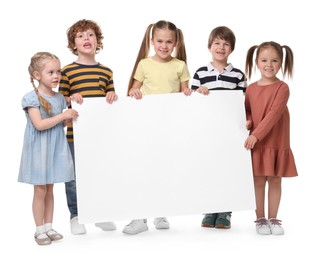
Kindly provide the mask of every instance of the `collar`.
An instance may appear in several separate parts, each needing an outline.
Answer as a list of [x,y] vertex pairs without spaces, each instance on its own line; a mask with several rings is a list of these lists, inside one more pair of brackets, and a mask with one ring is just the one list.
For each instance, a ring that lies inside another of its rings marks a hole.
[[[207,68],[209,72],[214,71],[218,71],[212,64],[210,61],[207,66]],[[224,71],[231,72],[233,69],[233,67],[231,63],[229,63],[224,69]]]

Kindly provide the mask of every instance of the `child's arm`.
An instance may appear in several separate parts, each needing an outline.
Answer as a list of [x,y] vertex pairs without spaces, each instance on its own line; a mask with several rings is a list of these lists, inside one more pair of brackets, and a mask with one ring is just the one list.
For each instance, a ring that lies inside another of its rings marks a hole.
[[249,130],[253,127],[253,122],[251,114],[251,110],[249,100],[249,96],[247,90],[245,92],[245,100],[244,105],[245,103],[246,120],[246,129]]
[[189,81],[184,81],[186,82],[181,82],[180,85],[180,91],[184,93],[184,95],[188,96],[191,95],[192,91],[193,90],[188,87],[188,85]]
[[[251,115],[249,100],[249,98],[247,90],[246,89],[245,101],[246,119],[246,129],[249,130],[253,127],[253,121]],[[258,141],[257,137],[256,137],[253,135],[249,135],[245,141],[244,144],[244,146],[247,150],[252,149],[253,149],[255,145]]]
[[42,131],[48,129],[49,129],[62,122],[65,120],[71,119],[75,119],[78,117],[78,113],[76,110],[72,109],[68,109],[61,113],[55,116],[48,118],[42,119],[41,114],[39,108],[33,107],[29,107],[28,110],[29,115],[32,122],[34,126],[37,130]]
[[269,111],[254,130],[252,133],[252,135],[256,136],[258,140],[262,140],[271,130],[275,125],[281,117],[286,109],[287,109],[287,104],[289,96],[289,90],[288,86],[284,83],[282,83],[282,84],[277,91],[275,95],[274,101]]
[[129,92],[129,96],[133,97],[137,99],[141,99],[142,97],[142,91],[141,93],[140,89],[142,85],[142,82],[139,81],[134,79],[132,86]]

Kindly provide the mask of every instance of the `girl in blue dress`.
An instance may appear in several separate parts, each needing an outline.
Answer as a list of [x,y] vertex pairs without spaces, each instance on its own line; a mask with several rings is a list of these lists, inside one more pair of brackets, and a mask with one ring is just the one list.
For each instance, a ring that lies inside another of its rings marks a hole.
[[[54,55],[47,52],[38,52],[31,58],[31,62],[28,69],[34,90],[25,94],[22,100],[22,107],[25,112],[27,123],[25,130],[18,182],[34,184],[34,195],[32,205],[33,216],[36,225],[35,240],[39,245],[48,245],[53,241],[62,239],[64,237],[54,230],[52,226],[54,203],[53,189],[54,183],[70,181],[74,179],[74,167],[70,151],[67,142],[64,130],[65,123],[69,120],[76,119],[78,115],[77,111],[70,109],[66,109],[67,105],[64,96],[52,90],[57,87],[61,78],[60,71],[60,60]],[[38,87],[35,86],[34,80],[38,81]]]

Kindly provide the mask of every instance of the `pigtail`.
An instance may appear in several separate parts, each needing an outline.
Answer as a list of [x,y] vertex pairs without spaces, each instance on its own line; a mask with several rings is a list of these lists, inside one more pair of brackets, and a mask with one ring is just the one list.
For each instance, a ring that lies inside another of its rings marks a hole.
[[185,46],[183,34],[181,30],[177,28],[176,32],[177,44],[176,49],[176,53],[175,57],[180,60],[185,61],[183,62],[187,63],[187,58]]
[[248,79],[249,81],[250,79],[252,74],[253,66],[253,58],[255,50],[258,48],[258,45],[255,45],[251,47],[248,51],[246,57],[245,74]]
[[34,74],[36,71],[38,72],[42,70],[43,65],[44,61],[49,60],[47,59],[59,60],[57,56],[48,52],[37,52],[31,59],[30,66],[29,64],[28,70],[30,77],[31,83],[36,93],[41,106],[45,111],[47,114],[51,114],[52,110],[51,104],[44,98],[40,95],[38,90],[35,85],[34,82],[35,77]]
[[285,75],[287,75],[291,78],[293,74],[293,70],[294,58],[293,52],[289,46],[286,45],[280,46],[285,49],[285,55],[283,75],[285,78]]
[[47,114],[51,114],[52,110],[51,104],[44,98],[39,94],[39,92],[34,83],[34,79],[31,77],[30,79],[33,87],[37,95],[40,105],[45,111]]
[[128,86],[127,95],[128,96],[129,96],[129,92],[132,87],[134,80],[134,76],[139,63],[141,60],[148,57],[150,49],[150,35],[151,29],[154,25],[155,24],[150,24],[147,28],[143,38],[139,52],[133,69],[131,75]]

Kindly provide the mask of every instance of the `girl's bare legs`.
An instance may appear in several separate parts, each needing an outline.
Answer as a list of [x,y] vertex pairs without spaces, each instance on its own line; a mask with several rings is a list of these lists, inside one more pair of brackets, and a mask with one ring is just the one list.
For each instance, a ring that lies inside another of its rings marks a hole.
[[269,224],[271,232],[271,234],[276,235],[282,235],[284,234],[284,230],[281,225],[281,220],[276,219],[278,211],[281,198],[281,177],[268,177],[269,188],[268,191],[268,214]]
[[261,235],[267,235],[271,234],[271,230],[270,229],[269,224],[265,216],[265,189],[267,180],[266,176],[262,176],[264,177],[254,177],[255,194],[256,202],[256,214],[257,218],[255,222],[256,224],[256,232]]
[[34,195],[32,204],[32,208],[34,219],[36,226],[35,241],[40,245],[47,245],[51,244],[51,239],[47,236],[44,223],[45,217],[47,215],[49,216],[47,207],[47,185],[34,185]]
[[47,189],[45,200],[45,206],[44,219],[44,223],[52,223],[53,219],[54,204],[54,200],[53,189],[54,185],[52,184],[48,184],[46,185]]
[[46,185],[34,185],[34,195],[32,205],[32,209],[35,223],[37,227],[40,226],[44,225],[45,207],[45,201],[47,190],[47,189]]
[[49,184],[47,185],[34,185],[34,194],[32,206],[33,213],[34,219],[36,226],[40,226],[45,224],[46,223],[52,223],[53,217],[54,202],[53,189],[53,184]]
[[280,177],[269,177],[267,178],[269,187],[268,190],[268,219],[272,218],[276,218],[277,216],[278,211],[280,203],[281,197],[281,183],[282,178]]
[[44,220],[45,232],[52,242],[53,241],[59,240],[63,238],[63,236],[52,228],[53,215],[54,209],[54,196],[53,191],[54,185],[52,184],[48,184],[46,185],[47,189],[45,200],[45,207]]
[[263,177],[254,177],[255,196],[256,202],[256,213],[257,219],[262,218],[260,217],[265,217],[265,194],[266,178],[265,176]]

